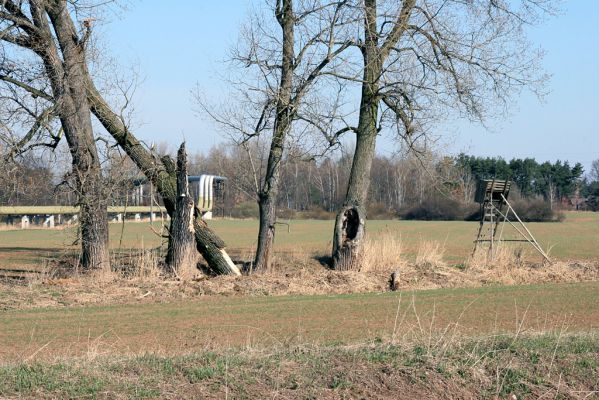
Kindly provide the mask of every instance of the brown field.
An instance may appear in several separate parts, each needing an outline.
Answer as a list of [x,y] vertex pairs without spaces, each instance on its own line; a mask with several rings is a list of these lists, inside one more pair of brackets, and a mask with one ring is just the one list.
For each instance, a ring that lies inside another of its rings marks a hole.
[[[155,254],[136,250],[160,247],[161,241],[147,223],[111,224],[111,244],[116,258],[128,253],[134,275],[119,272],[99,282],[93,276],[39,274],[26,281],[0,281],[0,398],[307,398],[402,398],[486,398],[592,398],[599,393],[599,336],[599,213],[568,213],[564,223],[528,224],[543,246],[550,249],[554,263],[540,265],[540,256],[528,249],[522,259],[510,248],[491,265],[468,259],[478,223],[464,222],[368,221],[370,265],[362,272],[329,271],[320,261],[329,253],[332,221],[290,221],[278,229],[274,270],[264,275],[207,278],[196,282],[180,282],[157,275]],[[75,232],[71,229],[4,230],[0,230],[0,269],[44,271],[65,261],[70,265],[76,258]],[[229,250],[236,260],[250,260],[254,244],[257,221],[214,220],[209,223],[229,244]],[[400,267],[400,292],[388,292],[389,272]]]
[[49,308],[7,311],[0,314],[0,359],[4,362],[38,359],[47,360],[94,355],[155,353],[172,355],[210,349],[278,347],[284,345],[312,345],[353,344],[371,340],[392,338],[402,343],[425,337],[435,340],[440,337],[483,337],[496,334],[524,334],[553,332],[584,333],[599,329],[599,281],[574,284],[448,289],[381,294],[383,293],[324,296],[240,297],[205,297],[193,301],[89,307]]

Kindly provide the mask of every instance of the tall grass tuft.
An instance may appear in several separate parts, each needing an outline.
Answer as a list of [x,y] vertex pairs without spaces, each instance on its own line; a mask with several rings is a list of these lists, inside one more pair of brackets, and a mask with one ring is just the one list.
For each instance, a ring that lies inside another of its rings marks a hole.
[[421,240],[418,246],[415,262],[416,266],[429,267],[443,267],[446,265],[443,259],[445,252],[445,245],[437,241],[431,241]]
[[402,247],[401,236],[394,232],[386,230],[374,237],[370,236],[365,240],[363,260],[361,271],[386,271],[395,269],[406,263],[402,258]]

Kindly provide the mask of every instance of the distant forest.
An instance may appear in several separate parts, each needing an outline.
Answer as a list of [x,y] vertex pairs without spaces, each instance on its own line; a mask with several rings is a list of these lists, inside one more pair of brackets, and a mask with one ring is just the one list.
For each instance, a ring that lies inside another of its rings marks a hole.
[[[593,170],[586,174],[580,162],[573,165],[567,162],[539,162],[533,158],[505,160],[499,157],[480,157],[469,155],[448,156],[426,152],[411,152],[385,156],[377,155],[372,165],[368,210],[368,218],[467,219],[476,217],[477,207],[473,202],[477,182],[481,179],[509,179],[514,183],[510,197],[529,220],[556,219],[555,211],[570,209],[599,211],[599,160],[593,163]],[[301,151],[292,149],[285,156],[281,177],[281,190],[278,200],[279,216],[283,218],[332,218],[344,199],[352,155],[342,152],[338,157],[323,157],[319,159],[306,159]],[[189,173],[195,175],[204,173],[224,176],[228,178],[223,192],[219,194],[215,216],[243,218],[257,217],[258,209],[256,201],[260,177],[265,167],[266,149],[220,144],[206,154],[198,153],[190,155]],[[32,154],[0,165],[0,205],[37,205],[74,204],[76,199],[70,177],[60,165],[69,165]],[[141,175],[131,161],[117,153],[108,153],[103,164],[107,195],[113,204],[125,204],[129,202],[134,180]],[[162,153],[169,152],[163,144]],[[149,194],[146,203],[151,201]]]

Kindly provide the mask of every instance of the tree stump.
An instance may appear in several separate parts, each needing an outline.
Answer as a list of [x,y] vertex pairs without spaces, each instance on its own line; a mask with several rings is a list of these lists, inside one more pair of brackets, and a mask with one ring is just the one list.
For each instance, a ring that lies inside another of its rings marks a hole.
[[197,266],[197,255],[195,239],[194,212],[194,202],[189,193],[189,188],[187,176],[187,164],[185,147],[185,143],[182,143],[178,151],[177,164],[177,196],[175,208],[171,224],[171,229],[169,241],[169,248],[167,256],[167,264],[178,277],[185,280],[193,279],[199,276],[200,272]]
[[399,271],[397,268],[391,275],[390,281],[389,282],[391,291],[397,291],[399,288]]

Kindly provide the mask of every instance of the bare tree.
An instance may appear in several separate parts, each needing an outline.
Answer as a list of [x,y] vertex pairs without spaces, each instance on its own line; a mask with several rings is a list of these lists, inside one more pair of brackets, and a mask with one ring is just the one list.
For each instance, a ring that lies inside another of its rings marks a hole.
[[[5,0],[0,5],[0,25],[3,57],[0,63],[0,78],[6,83],[4,100],[9,99],[18,106],[21,115],[29,114],[30,128],[11,151],[11,155],[20,151],[39,136],[38,132],[44,128],[50,130],[49,125],[53,119],[58,118],[70,149],[81,217],[80,221],[82,252],[81,261],[83,268],[109,268],[107,212],[102,189],[100,164],[94,138],[84,76],[86,36],[90,29],[85,27],[81,38],[70,16],[66,1],[57,0],[15,1]],[[53,142],[47,145],[55,147],[62,134],[49,133]]]
[[[337,132],[334,128],[340,117],[334,110],[339,106],[334,101],[328,102],[319,101],[317,85],[320,78],[334,66],[337,56],[347,49],[351,42],[337,40],[338,31],[344,29],[346,22],[342,11],[347,0],[331,1],[277,0],[267,9],[275,18],[277,26],[273,26],[271,19],[260,14],[255,15],[243,32],[240,47],[234,51],[233,61],[245,69],[250,68],[256,79],[249,79],[246,71],[239,81],[231,82],[242,96],[234,96],[245,102],[245,109],[237,104],[216,112],[199,98],[201,108],[230,133],[241,146],[261,135],[271,134],[270,149],[264,173],[256,187],[260,213],[260,223],[254,270],[261,271],[269,269],[276,225],[276,204],[279,193],[281,169],[290,135],[297,137],[316,132],[325,138],[325,147],[337,144],[338,135],[350,129],[344,126]],[[320,98],[330,99],[330,94]]]
[[377,134],[383,130],[391,131],[410,144],[429,132],[434,123],[451,112],[481,122],[498,111],[497,105],[507,109],[512,96],[527,87],[538,93],[546,77],[538,69],[541,53],[533,50],[526,38],[524,27],[539,20],[540,16],[551,10],[553,0],[490,1],[486,0],[406,0],[402,1],[364,0],[346,5],[356,13],[355,20],[362,21],[355,43],[360,52],[360,62],[344,64],[356,69],[338,70],[333,73],[338,79],[360,83],[361,93],[355,150],[346,198],[336,220],[333,245],[333,266],[339,270],[358,269],[360,264],[366,216],[365,209]]
[[594,160],[591,165],[591,171],[589,172],[589,176],[592,181],[599,182],[599,159],[595,160]]

